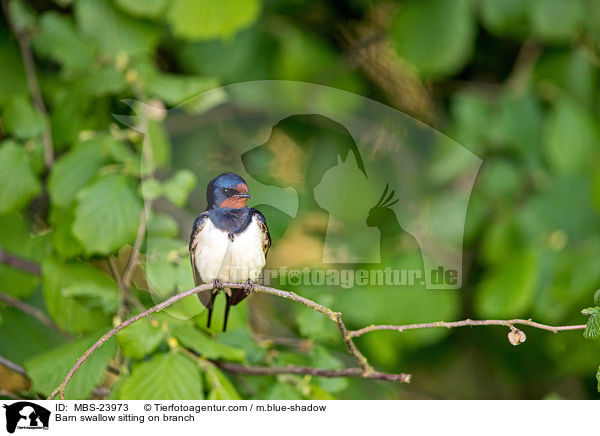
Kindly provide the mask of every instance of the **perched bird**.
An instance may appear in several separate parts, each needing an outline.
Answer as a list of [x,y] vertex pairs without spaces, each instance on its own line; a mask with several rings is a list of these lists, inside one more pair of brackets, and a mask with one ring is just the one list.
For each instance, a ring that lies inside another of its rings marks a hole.
[[266,256],[271,243],[270,234],[264,217],[258,210],[247,207],[247,200],[251,197],[248,192],[248,187],[243,178],[234,173],[224,173],[209,182],[207,189],[207,209],[195,219],[191,233],[189,247],[195,284],[213,283],[215,288],[212,293],[203,292],[198,294],[199,299],[208,310],[208,327],[210,327],[214,301],[217,294],[223,290],[223,282],[245,283],[243,289],[225,289],[226,303],[223,331],[226,330],[228,315],[231,306],[239,303],[251,292],[266,262]]

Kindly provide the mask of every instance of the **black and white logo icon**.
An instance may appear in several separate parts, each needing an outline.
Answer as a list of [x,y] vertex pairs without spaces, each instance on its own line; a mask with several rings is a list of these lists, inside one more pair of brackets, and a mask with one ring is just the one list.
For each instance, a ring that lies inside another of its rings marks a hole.
[[6,417],[6,429],[10,434],[14,433],[16,429],[48,429],[50,416],[51,412],[43,407],[31,402],[21,401],[8,405],[4,405]]

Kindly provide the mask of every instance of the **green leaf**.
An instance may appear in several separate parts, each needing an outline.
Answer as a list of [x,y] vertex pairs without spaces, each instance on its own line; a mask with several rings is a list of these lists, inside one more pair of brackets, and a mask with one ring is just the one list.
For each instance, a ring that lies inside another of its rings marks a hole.
[[104,67],[99,69],[95,69],[88,73],[83,82],[83,87],[87,93],[93,96],[101,96],[113,94],[117,94],[125,89],[127,86],[124,73],[115,69],[112,67]]
[[94,50],[93,46],[82,35],[77,33],[73,21],[66,16],[53,11],[42,14],[39,31],[37,32],[33,41],[35,51],[41,57],[53,60],[61,64],[63,71],[67,74],[75,73],[86,69],[93,63]]
[[240,329],[229,330],[220,334],[217,339],[220,343],[244,350],[246,353],[248,362],[255,364],[261,362],[265,357],[267,353],[266,349],[257,344],[250,331],[246,328],[238,328]]
[[533,79],[537,84],[546,87],[555,87],[560,88],[553,91],[560,95],[568,95],[571,99],[588,108],[593,108],[598,90],[598,85],[597,68],[592,58],[586,50],[580,49],[568,51],[548,51],[543,53],[540,58],[535,67]]
[[451,74],[459,70],[469,58],[473,49],[475,34],[475,28],[469,0],[425,0],[405,3],[391,24],[390,33],[394,41],[398,54],[414,65],[423,75],[440,75]]
[[528,24],[528,17],[529,7],[528,3],[521,0],[481,0],[481,11],[483,24],[492,32],[501,35],[508,35],[523,36],[526,32]]
[[152,212],[148,221],[147,231],[148,237],[166,237],[168,238],[177,236],[179,232],[179,227],[176,221],[170,216],[166,214],[162,213]]
[[101,144],[98,140],[92,140],[80,144],[60,158],[53,167],[48,182],[48,187],[51,198],[53,204],[63,207],[67,207],[73,202],[78,191],[86,185],[90,180],[94,178],[98,171],[107,161],[107,159],[103,152]]
[[154,320],[142,319],[119,332],[117,336],[117,341],[125,356],[140,359],[154,351],[164,338],[162,331],[159,325],[153,325]]
[[475,299],[475,306],[478,314],[485,318],[491,317],[512,318],[524,315],[533,300],[536,282],[538,262],[537,256],[530,252],[514,253],[503,261],[496,269],[484,276]]
[[2,59],[2,74],[3,80],[0,80],[0,105],[4,106],[14,95],[27,95],[28,91],[22,59],[17,45],[14,40],[14,36],[7,26],[3,26],[0,30],[0,59]]
[[[50,252],[49,239],[48,235],[38,236],[32,235],[29,228],[30,224],[25,218],[15,213],[7,215],[0,216],[0,247],[7,252],[37,263],[41,261]],[[33,274],[14,268],[0,262],[0,290],[18,298],[25,298],[29,297],[40,283],[39,277]]]
[[276,382],[266,394],[260,399],[267,400],[300,400],[304,399],[304,398],[297,389],[284,382]]
[[559,175],[555,174],[542,191],[534,195],[518,212],[519,221],[524,233],[531,240],[544,237],[544,234],[549,234],[558,229],[566,232],[570,241],[584,241],[597,230],[598,214],[593,205],[589,182],[580,176],[570,175]]
[[600,336],[600,307],[592,307],[582,310],[582,315],[589,315],[586,327],[583,334],[585,338],[597,340]]
[[61,91],[60,95],[56,98],[50,115],[52,127],[52,136],[54,144],[57,149],[65,148],[78,141],[79,134],[85,127],[85,123],[90,121],[85,115],[90,105],[90,97],[82,88],[80,82],[70,82],[69,87]]
[[66,208],[67,209],[52,207],[50,211],[50,222],[53,228],[51,235],[52,244],[55,251],[61,259],[67,259],[72,258],[85,252],[82,246],[72,233],[72,227],[74,220],[74,211],[72,207]]
[[530,151],[538,146],[541,134],[542,116],[543,114],[541,106],[537,99],[533,94],[529,93],[514,95],[511,93],[505,93],[502,97],[498,105],[498,109],[489,124],[480,125],[479,128],[485,131],[493,142],[496,148],[508,148],[523,152]]
[[13,141],[8,140],[0,144],[0,215],[16,210],[29,203],[30,200],[40,192],[41,187],[39,182],[35,177],[32,171],[27,154],[23,147],[19,146]]
[[168,0],[113,0],[116,5],[125,12],[131,15],[146,18],[156,18],[162,16],[168,3]]
[[166,130],[163,123],[152,120],[147,120],[147,138],[148,143],[146,145],[150,146],[152,151],[152,162],[157,166],[165,166],[170,164],[171,160],[171,144]]
[[111,56],[115,56],[120,53],[126,53],[130,55],[135,55],[149,53],[154,49],[159,37],[159,28],[150,24],[131,17],[114,8],[109,0],[78,0],[75,5],[75,14],[78,28],[81,33],[90,37],[97,45],[101,51]]
[[172,291],[176,290],[178,261],[179,262],[184,260],[179,258],[179,253],[185,251],[185,245],[181,240],[161,237],[155,237],[147,239],[147,255],[145,265],[146,278],[151,289],[162,297],[169,295]]
[[44,294],[46,305],[51,316],[60,327],[73,333],[89,332],[111,324],[111,316],[106,313],[91,306],[89,298],[83,298],[74,295],[70,296],[62,291],[71,288],[92,288],[96,294],[106,294],[105,299],[109,300],[117,297],[119,291],[115,282],[109,277],[98,270],[87,264],[79,262],[60,263],[52,259],[46,259],[42,265],[42,275]]
[[135,366],[130,376],[122,382],[119,394],[119,399],[124,400],[138,399],[149,400],[184,400],[203,399],[203,389],[201,375],[195,363],[188,358],[177,353],[155,355],[151,360]]
[[109,254],[115,251],[134,240],[136,236],[142,209],[141,201],[124,176],[118,175],[110,175],[100,179],[77,194],[78,201],[75,213],[75,221],[73,225],[73,233],[85,248],[87,254]]
[[210,338],[193,327],[187,325],[183,325],[174,329],[172,333],[183,345],[190,348],[207,359],[219,359],[242,362],[246,356],[246,351],[220,343]]
[[531,26],[534,34],[544,40],[551,41],[560,41],[573,39],[577,32],[581,25],[586,12],[583,2],[579,0],[561,1],[563,0],[535,0],[529,2]]
[[[320,313],[312,310],[301,310],[296,317],[300,334],[304,337],[316,340],[327,341],[335,340],[340,334],[330,321]],[[316,301],[320,304],[330,307],[334,303],[332,295],[322,293]]]
[[600,336],[600,315],[591,315],[588,320],[586,327],[584,331],[584,337],[588,339],[598,339]]
[[[33,390],[47,396],[59,385],[76,361],[105,331],[97,333],[66,344],[37,356],[27,361],[25,366],[28,376],[33,380]],[[116,352],[116,344],[114,338],[111,338],[92,354],[73,377],[67,386],[65,393],[65,399],[88,399],[94,388],[101,384],[105,376],[106,368]]]
[[2,315],[2,325],[0,329],[0,355],[22,366],[27,359],[32,358],[65,342],[61,335],[40,322],[36,319],[14,308],[8,307],[4,308],[0,306],[0,312]]
[[[312,362],[315,367],[326,369],[340,369],[344,367],[341,361],[332,355],[328,350],[318,344],[314,349],[312,358]],[[317,382],[321,388],[331,393],[336,393],[342,391],[347,388],[349,384],[347,378],[318,378]]]
[[557,102],[547,119],[544,130],[543,145],[546,156],[552,167],[561,172],[568,173],[576,173],[588,169],[594,161],[590,156],[597,156],[600,149],[600,131],[597,120],[583,107],[574,101],[564,98]]
[[11,22],[12,26],[19,32],[26,32],[32,29],[36,24],[37,18],[35,13],[29,5],[22,0],[11,0],[8,4]]
[[190,170],[178,170],[173,177],[172,177],[163,184],[162,188],[164,196],[177,206],[181,207],[185,205],[188,196],[196,185],[196,178]]
[[600,391],[600,365],[599,367],[596,374],[596,378],[598,382],[598,384],[597,389],[599,393]]
[[183,103],[187,100],[203,92],[217,87],[219,83],[216,79],[199,76],[187,76],[161,73],[152,77],[148,82],[148,91],[151,96],[158,98],[163,101],[168,105],[177,105]]
[[16,137],[22,139],[29,139],[41,135],[45,128],[45,122],[44,118],[33,106],[28,98],[23,95],[17,95],[12,98],[3,113],[4,117],[4,124],[7,131]]
[[106,292],[106,287],[90,283],[83,284],[75,284],[71,286],[63,288],[62,295],[67,298],[73,298],[77,300],[82,300],[86,301],[87,305],[90,309],[99,309],[108,314],[114,313],[117,311],[119,304],[119,297],[113,292]]
[[205,368],[206,380],[210,388],[210,392],[207,399],[210,400],[240,400],[242,399],[235,388],[224,374],[212,364],[208,364]]
[[175,36],[192,40],[197,39],[230,38],[239,30],[251,24],[258,16],[261,6],[260,0],[222,0],[218,2],[207,0],[173,0],[167,14],[167,20]]

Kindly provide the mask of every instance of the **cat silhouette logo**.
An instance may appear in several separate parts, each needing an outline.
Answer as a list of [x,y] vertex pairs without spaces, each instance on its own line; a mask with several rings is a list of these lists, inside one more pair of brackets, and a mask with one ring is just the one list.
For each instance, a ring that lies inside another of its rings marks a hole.
[[6,416],[6,428],[9,433],[14,433],[16,429],[41,429],[48,430],[49,422],[51,412],[43,407],[31,402],[21,401],[8,405],[4,405]]

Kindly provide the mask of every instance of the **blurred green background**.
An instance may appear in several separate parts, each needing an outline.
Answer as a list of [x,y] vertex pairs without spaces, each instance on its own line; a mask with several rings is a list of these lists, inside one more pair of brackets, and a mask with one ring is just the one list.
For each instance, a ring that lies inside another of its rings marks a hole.
[[[166,110],[204,91],[231,83],[267,79],[297,80],[330,86],[375,99],[434,127],[484,160],[471,195],[465,227],[462,290],[429,293],[421,289],[342,290],[287,287],[342,312],[350,329],[374,323],[405,323],[474,318],[531,318],[551,325],[586,324],[581,310],[600,303],[594,293],[600,286],[600,0],[427,0],[421,1],[189,0],[4,0],[0,32],[0,250],[0,356],[23,368],[25,375],[0,365],[0,396],[33,398],[50,394],[82,352],[112,325],[153,304],[148,288],[169,292],[190,288],[191,274],[185,243],[192,218],[204,208],[203,190],[214,171],[193,167],[194,151],[173,143],[164,124]],[[220,360],[256,365],[294,364],[326,368],[353,366],[333,324],[318,314],[282,300],[253,297],[233,310],[230,332],[206,331],[204,313],[185,321],[160,313],[129,327],[95,353],[69,385],[66,398],[189,399],[201,398],[486,399],[598,398],[596,375],[600,359],[600,309],[592,306],[588,330],[555,334],[524,327],[528,340],[517,348],[508,343],[504,326],[406,332],[373,332],[355,341],[377,370],[413,373],[410,386],[371,380],[313,378],[300,376],[240,376],[219,370]],[[302,217],[305,235],[288,231],[288,223],[270,209],[264,210],[273,236],[272,265],[289,264],[324,233],[323,217],[316,212]],[[273,161],[284,150],[283,162],[307,162],[291,156],[319,159],[314,150],[302,148],[302,134],[281,128],[285,140],[272,146]],[[299,189],[309,183],[307,165],[281,169],[257,168],[256,172]],[[120,280],[130,258],[144,206],[148,209],[148,228],[130,280]],[[388,263],[419,267],[418,247],[403,249],[381,243]],[[435,162],[452,183],[461,185],[461,162],[440,155]],[[117,121],[112,114],[136,115],[134,130]],[[226,162],[229,150],[213,146],[214,162]],[[42,312],[33,317],[16,308],[20,301]],[[186,110],[201,112],[219,103],[207,101]],[[127,106],[122,99],[142,100],[151,107]],[[197,303],[195,299],[178,307],[184,313]],[[145,130],[152,146],[143,148]]]

